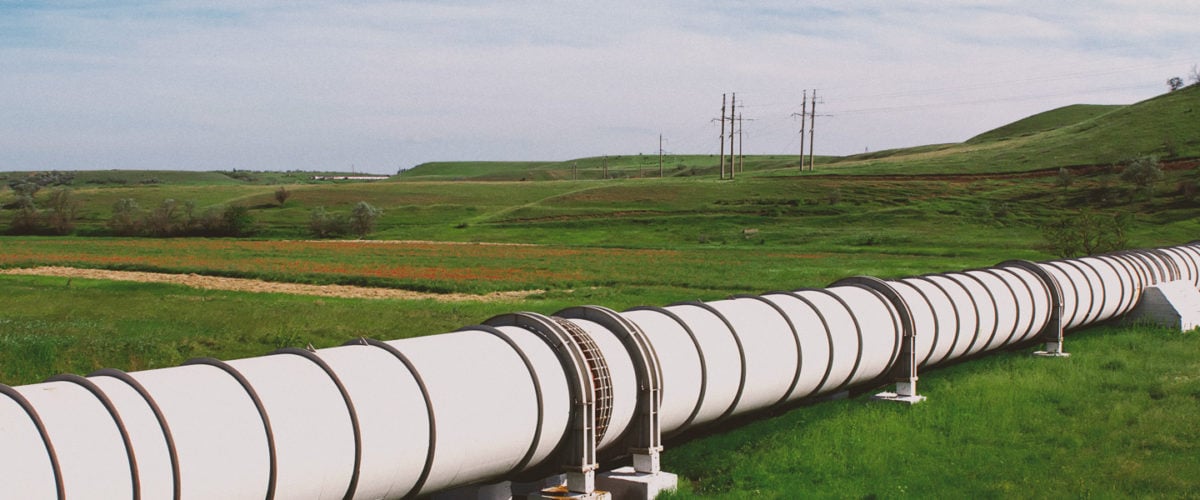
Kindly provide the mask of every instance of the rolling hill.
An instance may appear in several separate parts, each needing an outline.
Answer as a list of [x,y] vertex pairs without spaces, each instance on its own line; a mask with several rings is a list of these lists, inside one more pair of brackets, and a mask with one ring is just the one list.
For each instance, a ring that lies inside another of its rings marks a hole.
[[[1144,155],[1155,155],[1165,160],[1200,157],[1200,84],[1128,105],[1071,105],[1037,114],[977,135],[962,143],[938,144],[880,151],[842,157],[817,157],[817,173],[860,174],[951,174],[996,172],[1007,173],[1087,165],[1109,165]],[[607,162],[609,178],[658,177],[658,157],[649,155],[626,155],[603,158],[585,158],[556,162],[439,162],[419,165],[401,175],[401,180],[536,180],[601,179]],[[714,155],[672,155],[664,158],[663,176],[671,177],[717,175],[719,159]],[[749,176],[776,175],[797,175],[798,157],[793,155],[746,156],[744,173]]]

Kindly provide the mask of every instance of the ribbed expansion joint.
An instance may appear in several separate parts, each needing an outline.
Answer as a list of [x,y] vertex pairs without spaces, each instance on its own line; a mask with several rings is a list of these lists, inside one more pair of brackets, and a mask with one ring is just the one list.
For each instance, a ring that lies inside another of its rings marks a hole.
[[613,390],[609,367],[599,347],[585,330],[569,320],[556,316],[551,318],[570,335],[575,342],[581,347],[594,385],[595,423],[595,438],[597,443],[601,442],[611,421],[613,402]]

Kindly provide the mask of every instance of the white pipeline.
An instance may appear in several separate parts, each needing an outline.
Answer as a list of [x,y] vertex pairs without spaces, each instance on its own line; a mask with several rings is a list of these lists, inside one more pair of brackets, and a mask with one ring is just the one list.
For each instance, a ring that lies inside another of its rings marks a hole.
[[6,498],[198,498],[393,498],[423,495],[468,484],[566,471],[572,491],[586,491],[598,456],[625,454],[656,459],[662,438],[745,414],[855,387],[873,387],[915,379],[916,370],[1011,346],[1048,339],[1061,332],[1118,317],[1134,308],[1145,286],[1182,278],[1200,287],[1200,246],[1191,245],[1035,263],[1014,260],[989,268],[889,280],[851,278],[822,289],[807,289],[615,312],[599,307],[575,307],[550,316],[528,313],[504,315],[456,332],[393,341],[355,340],[343,346],[309,351],[289,348],[266,356],[229,361],[197,359],[178,367],[127,373],[105,369],[85,377],[63,375],[39,384],[0,388],[0,486]]

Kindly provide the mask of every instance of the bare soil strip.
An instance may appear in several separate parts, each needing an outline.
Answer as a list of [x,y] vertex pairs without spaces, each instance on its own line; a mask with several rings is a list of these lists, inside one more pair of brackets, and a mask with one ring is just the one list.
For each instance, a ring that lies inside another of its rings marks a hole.
[[316,285],[274,282],[252,279],[220,277],[191,274],[174,274],[45,266],[33,268],[17,268],[0,270],[0,274],[51,276],[61,277],[178,284],[200,289],[321,296],[328,297],[378,299],[429,300],[448,302],[479,301],[484,302],[521,300],[544,291],[537,290],[494,292],[483,295],[456,293],[438,294],[397,289],[340,285]]

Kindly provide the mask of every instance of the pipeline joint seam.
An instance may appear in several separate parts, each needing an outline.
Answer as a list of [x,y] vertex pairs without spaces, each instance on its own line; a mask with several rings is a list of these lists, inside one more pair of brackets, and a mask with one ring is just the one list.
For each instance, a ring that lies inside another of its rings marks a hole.
[[432,403],[432,399],[426,384],[416,367],[406,355],[394,346],[378,340],[361,337],[359,339],[350,341],[342,345],[348,346],[357,345],[375,347],[386,351],[402,363],[410,373],[422,395],[425,404],[428,423],[428,447],[424,464],[417,480],[402,498],[416,498],[424,486],[430,475],[436,455],[437,443],[437,437],[436,414]]
[[360,478],[362,461],[362,441],[361,428],[356,408],[346,388],[334,370],[311,349],[283,348],[272,352],[270,355],[296,355],[308,360],[318,366],[334,384],[345,404],[352,428],[352,433],[355,451],[352,475],[343,498],[349,500],[353,498]]
[[263,424],[267,442],[269,463],[269,477],[265,499],[272,500],[275,494],[277,479],[277,461],[275,441],[269,417],[261,400],[253,387],[240,371],[227,363],[218,359],[204,357],[206,358],[195,358],[185,361],[181,366],[204,365],[211,366],[222,370],[240,384],[249,397],[259,413]]

